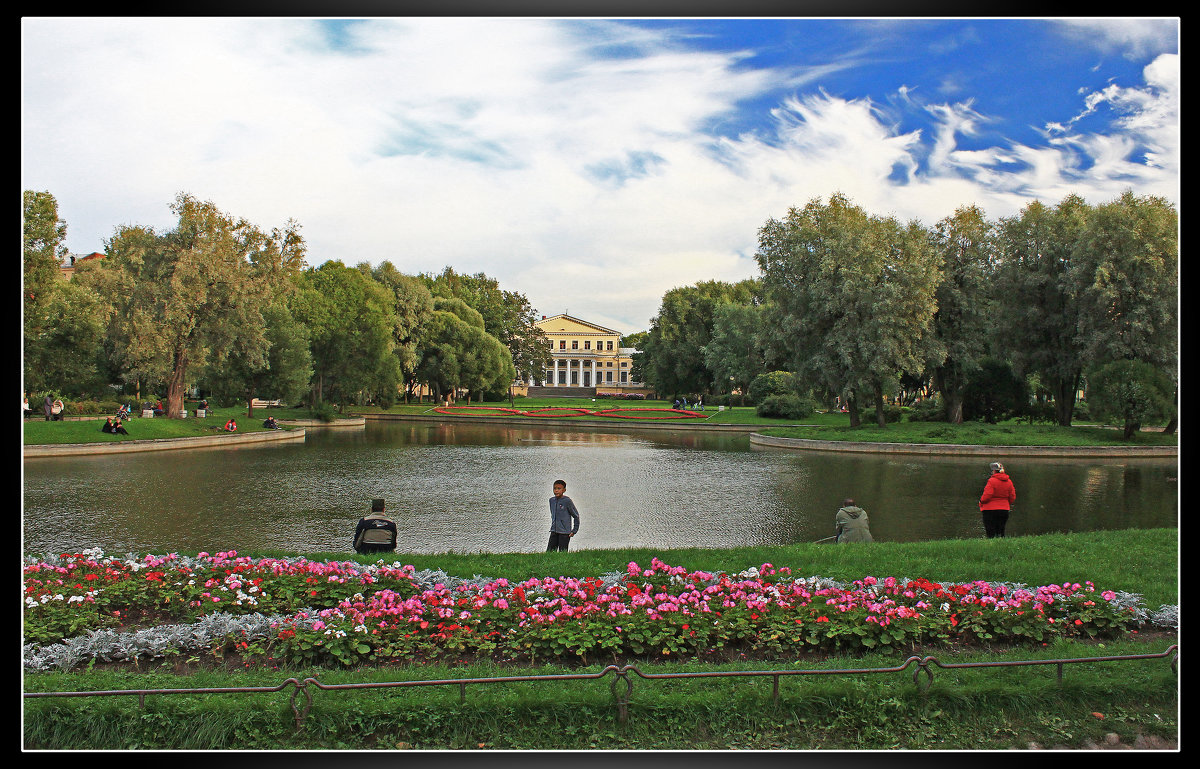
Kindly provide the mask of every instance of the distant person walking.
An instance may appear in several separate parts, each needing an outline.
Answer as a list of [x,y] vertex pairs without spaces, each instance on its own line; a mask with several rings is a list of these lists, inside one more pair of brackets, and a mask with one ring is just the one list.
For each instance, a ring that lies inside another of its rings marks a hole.
[[1004,537],[1006,524],[1010,514],[1011,505],[1016,499],[1015,488],[1002,463],[994,462],[989,465],[991,473],[986,483],[979,505],[987,538]]
[[867,512],[856,505],[854,499],[846,498],[835,516],[836,538],[836,543],[863,542],[874,542],[869,529]]
[[570,540],[578,531],[580,524],[580,517],[577,509],[570,497],[565,496],[566,484],[562,479],[553,481],[553,495],[549,500],[551,523],[547,552],[556,551],[568,551]]

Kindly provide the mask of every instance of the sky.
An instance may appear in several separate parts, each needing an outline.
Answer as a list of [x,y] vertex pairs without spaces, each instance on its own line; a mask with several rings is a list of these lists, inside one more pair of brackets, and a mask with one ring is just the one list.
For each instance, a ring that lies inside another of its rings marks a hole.
[[1035,199],[1051,206],[1072,192],[1097,205],[1128,191],[1180,201],[1180,79],[1178,18],[1013,19],[959,18],[530,18],[482,17],[333,18],[22,18],[22,188],[54,194],[71,254],[99,252],[120,225],[143,225],[164,233],[175,224],[169,205],[182,191],[267,230],[297,221],[308,246],[307,265],[392,262],[402,273],[483,273],[526,297],[540,315],[570,314],[627,334],[648,329],[666,290],[710,280],[734,282],[760,275],[755,258],[759,227],[793,208],[840,192],[869,213],[933,225],[962,206],[978,205],[991,220],[1014,215]]

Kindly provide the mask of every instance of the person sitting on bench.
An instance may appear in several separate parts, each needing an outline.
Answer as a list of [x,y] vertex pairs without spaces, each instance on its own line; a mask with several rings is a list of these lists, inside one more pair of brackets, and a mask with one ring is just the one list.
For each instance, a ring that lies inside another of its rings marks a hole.
[[359,520],[355,533],[353,544],[355,551],[359,553],[388,552],[394,552],[397,541],[397,525],[384,514],[384,499],[373,499],[371,513]]

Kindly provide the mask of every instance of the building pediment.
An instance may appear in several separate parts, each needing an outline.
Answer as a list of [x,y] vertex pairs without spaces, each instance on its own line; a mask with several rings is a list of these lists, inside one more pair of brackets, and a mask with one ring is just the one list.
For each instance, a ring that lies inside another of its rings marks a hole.
[[533,324],[547,334],[606,334],[619,336],[620,332],[566,314],[562,314],[537,321]]

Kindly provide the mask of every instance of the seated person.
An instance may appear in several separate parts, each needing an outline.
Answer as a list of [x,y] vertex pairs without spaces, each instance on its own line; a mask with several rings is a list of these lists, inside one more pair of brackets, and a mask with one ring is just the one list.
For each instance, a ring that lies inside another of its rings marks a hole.
[[263,423],[264,427],[271,429],[280,429],[279,425],[273,416],[269,416]]
[[386,517],[384,510],[384,499],[375,499],[372,503],[371,513],[359,520],[354,536],[353,547],[357,553],[391,552],[395,550],[397,539],[397,527],[394,521]]
[[160,400],[155,403],[153,410],[155,417],[162,416],[164,412],[163,406],[161,400]]
[[114,433],[114,425],[111,417],[107,418],[105,424],[101,427],[102,432],[109,433]]
[[224,430],[229,432],[233,432],[237,430],[236,421],[231,417],[224,426]]
[[130,410],[128,405],[121,405],[118,409],[115,416],[119,419],[128,419],[130,414]]
[[113,425],[112,432],[115,434],[128,435],[127,431],[122,425],[120,419],[117,419]]

